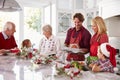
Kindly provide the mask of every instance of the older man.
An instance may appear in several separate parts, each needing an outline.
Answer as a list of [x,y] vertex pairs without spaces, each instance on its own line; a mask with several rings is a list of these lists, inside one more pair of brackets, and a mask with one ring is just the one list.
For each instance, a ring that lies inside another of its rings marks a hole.
[[4,49],[7,50],[12,49],[16,47],[17,47],[17,46],[14,36],[15,31],[16,32],[15,28],[15,24],[12,22],[6,22],[5,27],[4,25],[4,29],[1,33],[0,31],[0,50]]

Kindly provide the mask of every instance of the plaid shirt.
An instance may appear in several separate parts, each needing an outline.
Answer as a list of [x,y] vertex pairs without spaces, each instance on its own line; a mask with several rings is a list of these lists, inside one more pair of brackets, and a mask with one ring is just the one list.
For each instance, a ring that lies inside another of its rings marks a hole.
[[99,67],[100,65],[101,71],[106,72],[112,72],[113,73],[114,72],[113,68],[114,68],[111,63],[109,59],[103,60],[100,59],[96,61],[93,63],[98,64]]

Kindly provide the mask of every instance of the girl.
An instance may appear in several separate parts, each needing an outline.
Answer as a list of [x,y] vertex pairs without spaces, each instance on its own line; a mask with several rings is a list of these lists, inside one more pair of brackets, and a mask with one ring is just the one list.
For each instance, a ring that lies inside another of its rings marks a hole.
[[22,48],[25,47],[27,48],[32,47],[31,42],[29,39],[26,39],[22,41]]
[[32,58],[33,54],[37,53],[38,51],[38,50],[33,48],[30,40],[28,39],[26,39],[22,41],[22,47],[21,48],[22,52],[20,53],[25,54],[23,55],[29,58]]

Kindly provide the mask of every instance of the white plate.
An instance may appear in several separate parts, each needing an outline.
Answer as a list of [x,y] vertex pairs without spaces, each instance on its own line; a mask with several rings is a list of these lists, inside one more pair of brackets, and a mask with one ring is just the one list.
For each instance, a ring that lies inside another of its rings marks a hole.
[[63,47],[62,50],[65,51],[71,51],[69,47]]
[[76,53],[85,53],[81,50],[83,49],[74,48],[64,47],[62,50],[69,52]]
[[76,53],[85,53],[81,50],[83,49],[71,48],[71,52]]

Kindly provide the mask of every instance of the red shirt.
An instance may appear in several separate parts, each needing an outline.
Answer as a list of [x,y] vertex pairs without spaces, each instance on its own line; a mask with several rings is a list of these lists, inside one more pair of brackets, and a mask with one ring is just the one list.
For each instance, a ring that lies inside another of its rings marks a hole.
[[0,49],[11,49],[17,47],[17,46],[14,36],[9,37],[11,38],[5,39],[4,38],[4,37],[1,31],[0,34]]
[[90,46],[91,44],[90,49],[90,56],[97,56],[97,50],[99,45],[103,43],[108,42],[108,37],[106,33],[100,35],[94,34],[92,38],[91,37]]
[[[99,42],[99,44],[103,43],[108,42],[108,35],[106,34],[102,34],[99,36],[96,35],[98,34],[94,34],[90,41],[90,45],[91,45],[95,42]],[[99,41],[98,39],[99,37]]]
[[[67,33],[67,38],[66,36],[65,44],[70,45],[70,44],[74,44],[74,43],[78,45],[80,49],[81,48],[85,48],[89,50],[90,46],[90,41],[91,35],[88,30],[83,27],[81,27],[81,29],[77,31],[76,32],[75,26],[74,28],[70,28]],[[76,61],[84,61],[85,58],[84,55],[80,54],[69,53],[67,57],[67,60],[70,61],[72,59]]]
[[75,27],[73,28],[71,28],[68,30],[65,42],[65,44],[69,45],[70,43],[71,33],[74,32],[73,36],[71,37],[75,37],[79,35],[79,34],[83,35],[81,37],[81,39],[79,43],[80,48],[84,48],[89,49],[90,47],[90,43],[91,35],[88,30],[83,27],[80,27],[82,28],[78,31],[76,31]]

